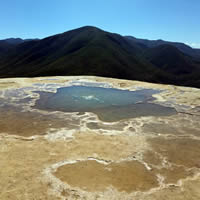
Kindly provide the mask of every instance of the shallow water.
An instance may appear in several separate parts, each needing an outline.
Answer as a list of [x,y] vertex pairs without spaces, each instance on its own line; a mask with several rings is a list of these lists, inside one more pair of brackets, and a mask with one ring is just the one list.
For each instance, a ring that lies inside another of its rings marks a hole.
[[70,186],[74,187],[78,187],[84,190],[91,192],[99,191],[103,191],[112,186],[116,188],[119,192],[124,191],[128,193],[139,190],[141,191],[145,191],[157,186],[158,186],[157,178],[152,172],[147,170],[144,165],[143,165],[137,161],[126,161],[118,163],[112,163],[105,165],[94,160],[85,160],[87,161],[82,161],[71,164],[67,164],[61,167],[56,171],[55,175],[64,182],[67,182]]
[[144,116],[162,116],[174,114],[176,113],[175,109],[147,102],[153,99],[152,95],[158,93],[158,90],[147,89],[143,89],[135,91],[123,90],[111,88],[96,87],[82,86],[69,86],[71,87],[58,88],[57,93],[39,92],[40,98],[36,103],[35,107],[39,109],[48,110],[70,112],[92,112],[98,115],[99,118],[103,121],[118,121],[124,119],[137,117]]

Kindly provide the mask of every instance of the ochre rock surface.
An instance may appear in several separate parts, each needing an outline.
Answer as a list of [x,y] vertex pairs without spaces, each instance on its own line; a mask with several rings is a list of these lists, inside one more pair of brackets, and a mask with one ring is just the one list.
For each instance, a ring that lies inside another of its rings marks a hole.
[[[141,82],[88,76],[79,76],[75,77],[52,77],[0,79],[0,199],[5,200],[55,200],[59,199],[110,200],[166,200],[200,200],[200,194],[200,90],[195,88],[182,87]],[[115,88],[123,89],[136,90],[140,88],[155,89],[162,91],[154,96],[154,103],[175,108],[177,113],[170,116],[147,116],[113,122],[103,122],[93,113],[70,113],[47,111],[34,108],[35,101],[40,97],[36,91],[56,92],[57,88],[66,86],[78,82],[86,82],[105,83]]]

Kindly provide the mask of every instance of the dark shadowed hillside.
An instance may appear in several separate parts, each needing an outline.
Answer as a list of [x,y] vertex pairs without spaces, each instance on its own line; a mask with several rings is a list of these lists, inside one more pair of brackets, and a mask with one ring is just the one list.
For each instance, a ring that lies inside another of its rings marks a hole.
[[11,51],[18,45],[27,41],[37,40],[39,39],[28,39],[24,40],[20,38],[7,38],[9,39],[1,40],[0,41],[0,58],[7,55]]
[[12,38],[8,38],[10,39],[0,40],[0,59],[3,55],[4,56],[14,47],[19,44],[23,42],[23,40],[19,38],[16,39]]
[[[129,38],[117,34],[106,32],[95,27],[86,26],[84,27],[56,35],[39,40],[24,41],[14,45],[7,42],[4,47],[0,42],[0,77],[23,77],[63,75],[93,75],[118,78],[137,80],[162,83],[166,83],[183,85],[200,87],[199,81],[200,63],[198,59],[184,53],[177,48],[169,44],[167,45],[158,45],[153,48],[137,41],[130,40]],[[192,84],[190,80],[188,80],[192,78]]]
[[198,69],[193,61],[191,57],[186,55],[173,46],[166,44],[152,48],[148,48],[145,52],[144,55],[146,59],[154,65],[167,72],[174,74],[178,76],[179,75],[187,74]]
[[161,40],[155,40],[139,39],[132,36],[126,36],[126,38],[133,42],[139,44],[137,45],[142,45],[147,48],[151,48],[166,44],[171,45],[175,47],[180,50],[180,51],[193,57],[200,58],[200,49],[194,49],[187,45],[183,43],[177,42],[172,42]]

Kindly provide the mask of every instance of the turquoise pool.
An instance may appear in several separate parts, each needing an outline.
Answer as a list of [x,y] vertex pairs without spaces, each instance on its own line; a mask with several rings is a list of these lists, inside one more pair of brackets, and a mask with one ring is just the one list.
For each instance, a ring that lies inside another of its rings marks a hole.
[[135,91],[123,90],[113,88],[109,88],[86,86],[70,86],[68,87],[59,88],[56,93],[38,92],[40,95],[40,99],[36,101],[35,108],[46,110],[58,111],[69,112],[92,112],[98,115],[102,121],[116,121],[129,118],[144,116],[170,115],[176,113],[175,109],[167,107],[162,106],[157,104],[149,103],[153,99],[152,95],[161,92],[157,90],[147,89],[143,89]]

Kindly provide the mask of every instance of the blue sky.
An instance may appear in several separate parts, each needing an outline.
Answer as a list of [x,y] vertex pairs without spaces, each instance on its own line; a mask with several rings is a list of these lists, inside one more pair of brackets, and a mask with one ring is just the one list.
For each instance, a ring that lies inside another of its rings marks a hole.
[[200,0],[0,0],[0,39],[12,37],[31,38],[43,38],[47,36],[59,33],[82,26],[89,25],[96,26],[107,31],[114,32],[124,35],[132,35],[139,38],[158,39],[162,39],[170,41],[175,41],[184,42],[200,49]]

